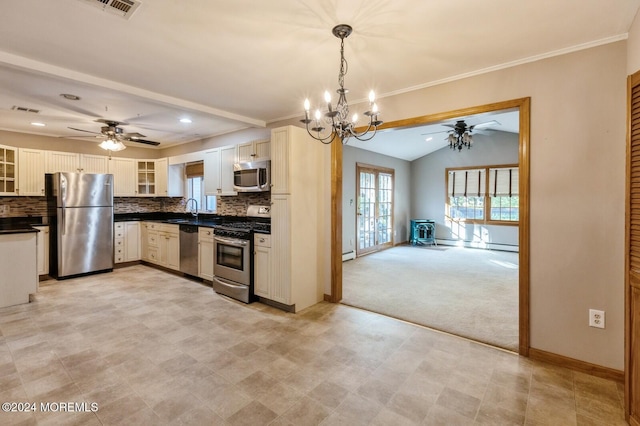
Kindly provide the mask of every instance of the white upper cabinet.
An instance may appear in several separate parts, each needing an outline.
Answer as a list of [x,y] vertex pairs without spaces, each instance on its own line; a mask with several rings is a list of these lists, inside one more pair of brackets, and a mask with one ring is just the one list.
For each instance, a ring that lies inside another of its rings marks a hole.
[[34,149],[20,148],[18,152],[18,181],[17,194],[23,196],[45,196],[45,151]]
[[168,189],[168,159],[166,158],[155,160],[156,176],[156,196],[169,196]]
[[233,189],[233,167],[236,156],[236,146],[225,146],[227,147],[216,148],[205,152],[204,161],[204,186],[206,195],[238,195]]
[[289,138],[291,137],[288,127],[272,130],[271,145],[271,190],[272,194],[288,194],[290,191],[289,187],[290,147],[290,143]]
[[17,149],[12,147],[4,146],[0,146],[0,195],[16,195],[17,159]]
[[49,151],[45,151],[45,165],[46,173],[65,172],[104,173],[108,173],[108,156],[87,154],[82,154],[67,152]]
[[108,163],[108,172],[114,175],[114,196],[136,196],[136,163],[134,159],[112,157]]
[[92,173],[103,174],[108,173],[108,156],[100,155],[80,154],[80,172],[88,173]]
[[269,158],[271,154],[270,151],[270,140],[263,140],[261,141],[253,141],[237,145],[237,158],[238,162],[251,161],[258,158]]
[[67,172],[78,172],[80,168],[80,154],[76,153],[52,151],[45,151],[45,161],[46,173]]

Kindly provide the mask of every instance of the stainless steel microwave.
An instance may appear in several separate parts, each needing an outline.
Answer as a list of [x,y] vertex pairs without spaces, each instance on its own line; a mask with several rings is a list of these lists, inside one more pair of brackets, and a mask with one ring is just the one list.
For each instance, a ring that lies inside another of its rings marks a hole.
[[257,159],[252,161],[236,163],[234,165],[234,191],[241,192],[257,192],[270,191],[270,160],[266,159]]

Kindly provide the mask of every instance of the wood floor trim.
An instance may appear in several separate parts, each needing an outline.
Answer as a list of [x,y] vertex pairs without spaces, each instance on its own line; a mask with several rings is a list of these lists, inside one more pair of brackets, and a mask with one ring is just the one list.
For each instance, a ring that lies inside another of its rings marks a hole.
[[538,349],[533,348],[529,348],[529,358],[534,360],[546,362],[550,364],[556,365],[587,374],[623,383],[624,381],[624,371],[623,371],[601,366],[572,358]]

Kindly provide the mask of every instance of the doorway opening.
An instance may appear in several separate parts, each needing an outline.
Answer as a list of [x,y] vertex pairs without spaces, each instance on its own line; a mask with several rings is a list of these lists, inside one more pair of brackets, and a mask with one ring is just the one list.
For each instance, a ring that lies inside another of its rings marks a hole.
[[[519,206],[520,218],[518,230],[518,302],[518,353],[525,356],[529,354],[529,203],[529,149],[530,97],[512,100],[442,113],[385,123],[381,129],[396,129],[408,127],[414,127],[453,119],[457,117],[468,116],[509,109],[517,110],[519,114],[518,151],[519,179]],[[329,299],[334,302],[339,302],[342,298],[342,252],[343,248],[342,221],[342,148],[341,144],[332,144],[332,192],[334,196],[332,202],[332,269],[331,292]]]

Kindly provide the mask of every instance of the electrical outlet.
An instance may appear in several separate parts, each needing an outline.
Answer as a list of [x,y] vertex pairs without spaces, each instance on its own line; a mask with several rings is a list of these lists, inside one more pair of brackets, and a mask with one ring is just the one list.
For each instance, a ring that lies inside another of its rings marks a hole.
[[597,310],[593,309],[589,309],[589,326],[592,327],[605,329],[605,311]]

